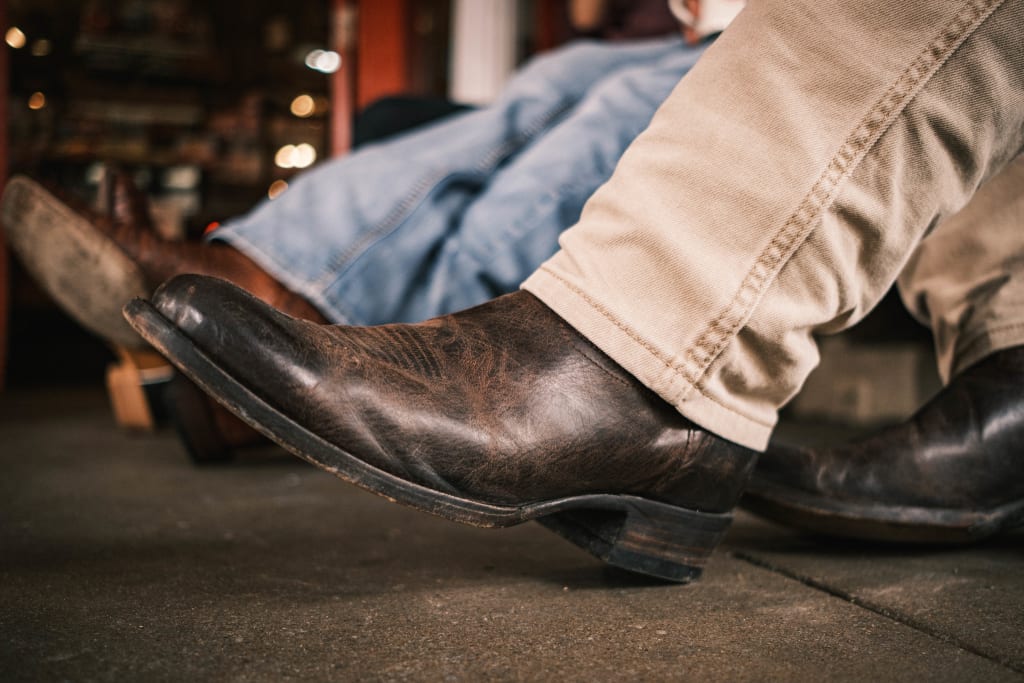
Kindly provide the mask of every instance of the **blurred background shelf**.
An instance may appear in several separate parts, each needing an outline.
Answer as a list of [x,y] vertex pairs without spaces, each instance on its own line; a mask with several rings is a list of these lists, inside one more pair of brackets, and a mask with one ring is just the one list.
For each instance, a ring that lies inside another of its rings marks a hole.
[[[0,0],[0,27],[7,43],[0,47],[0,118],[7,131],[0,131],[0,185],[13,173],[25,173],[57,184],[86,202],[91,200],[104,167],[115,166],[128,172],[151,199],[162,234],[190,240],[280,191],[303,167],[349,151],[357,112],[381,98],[398,95],[445,101],[470,82],[481,99],[494,95],[519,60],[569,37],[562,0],[288,0],[254,0],[245,4],[215,0]],[[112,353],[55,308],[7,253],[0,234],[0,385],[97,380]],[[303,147],[302,165],[274,163],[287,145]],[[51,355],[64,348],[64,362]]]

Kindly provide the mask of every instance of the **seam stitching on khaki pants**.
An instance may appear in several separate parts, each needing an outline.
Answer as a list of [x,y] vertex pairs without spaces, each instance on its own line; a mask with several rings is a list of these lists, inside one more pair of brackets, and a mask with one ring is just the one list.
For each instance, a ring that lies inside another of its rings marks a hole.
[[970,336],[956,351],[953,366],[954,369],[959,369],[962,362],[960,359],[965,358],[971,358],[973,354],[977,353],[975,347],[988,339],[989,341],[995,334],[1010,332],[1018,330],[1024,330],[1024,322],[1016,322],[1001,324],[990,328],[986,328]]
[[[674,374],[679,374],[657,350],[637,335],[585,292],[546,266],[541,266],[541,270],[557,280],[572,293],[577,296],[604,318],[613,324],[625,334],[648,352]],[[694,387],[705,398],[728,412],[741,418],[767,428],[773,427],[774,423],[750,416],[737,411],[732,407],[726,405],[713,396],[705,392],[702,387]]]
[[[670,363],[670,368],[681,374],[690,388],[696,388],[712,363],[749,318],[768,285],[809,235],[816,221],[835,198],[839,186],[924,86],[959,46],[1005,0],[973,0],[965,5],[899,76],[851,133],[794,212],[754,263],[732,301],[709,325],[683,359]],[[684,390],[679,399],[683,399],[689,390]]]
[[582,290],[545,265],[539,268],[557,280],[570,291],[583,300],[601,316],[611,323],[649,353],[669,370],[674,371],[671,362],[654,347],[629,327],[623,323],[606,308]]
[[691,386],[705,399],[715,404],[724,410],[749,422],[771,429],[776,425],[775,421],[768,421],[749,415],[737,410],[734,406],[729,406],[711,394],[707,392],[706,388],[699,384],[695,384]]

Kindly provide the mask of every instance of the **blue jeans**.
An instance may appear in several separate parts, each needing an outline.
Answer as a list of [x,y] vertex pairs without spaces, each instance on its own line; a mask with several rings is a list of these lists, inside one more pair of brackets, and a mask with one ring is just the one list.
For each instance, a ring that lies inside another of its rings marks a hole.
[[465,308],[511,291],[557,249],[558,234],[576,222],[587,198],[608,178],[627,145],[646,127],[657,107],[700,56],[705,46],[690,47],[674,37],[625,43],[579,42],[532,60],[512,78],[498,102],[322,164],[297,178],[283,195],[226,224],[213,235],[245,253],[286,286],[305,297],[333,322],[365,325],[416,321]]

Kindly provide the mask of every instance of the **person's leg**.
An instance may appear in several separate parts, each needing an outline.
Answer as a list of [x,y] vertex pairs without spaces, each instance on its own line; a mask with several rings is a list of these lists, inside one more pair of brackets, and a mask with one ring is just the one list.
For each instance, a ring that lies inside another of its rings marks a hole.
[[979,184],[1019,153],[1024,135],[1024,54],[1019,32],[1023,2],[984,0],[965,2],[851,3],[835,2],[767,2],[751,4],[705,54],[626,154],[612,179],[586,205],[579,225],[562,234],[562,250],[524,285],[683,414],[720,435],[755,448],[765,447],[780,408],[796,393],[818,359],[814,335],[838,331],[860,319],[887,290],[928,228],[961,208]]
[[938,225],[921,243],[899,276],[900,291],[908,307],[934,331],[939,371],[947,386],[906,420],[846,444],[815,448],[775,442],[763,455],[744,501],[747,508],[778,521],[821,532],[857,537],[923,541],[964,541],[981,539],[1024,522],[1024,401],[1020,386],[1024,385],[1024,157],[1018,157],[982,186],[964,209]]
[[[372,321],[390,321],[402,316],[402,295],[417,287],[418,267],[459,223],[463,211],[492,181],[492,176],[519,152],[564,119],[595,84],[610,73],[637,64],[647,64],[680,49],[680,40],[668,38],[624,43],[581,41],[536,58],[518,71],[494,105],[455,116],[380,144],[370,145],[304,173],[278,199],[263,202],[249,214],[226,223],[213,236],[247,255],[281,282],[310,301],[332,321],[363,323],[345,300],[336,300],[334,291],[353,268],[361,271],[355,279],[366,278],[370,291],[382,291],[375,299]],[[373,247],[388,254],[386,276],[361,266],[365,251]],[[515,220],[515,216],[500,216],[494,221]],[[583,153],[569,149],[564,154]],[[427,310],[418,317],[430,317]]]
[[662,576],[689,577],[715,545],[754,464],[754,452],[766,442],[777,411],[815,363],[812,333],[840,329],[880,297],[934,219],[959,209],[982,180],[998,171],[1021,149],[1024,132],[1024,47],[1018,37],[1024,8],[1022,1],[796,2],[778,0],[751,4],[677,87],[563,240],[561,251],[525,283],[526,290],[426,323],[377,327],[318,326],[291,320],[218,281],[182,277],[165,284],[150,303],[135,300],[128,311],[134,326],[202,386],[292,451],[349,481],[422,510],[467,523],[501,526],[539,517],[607,562]]
[[557,250],[558,235],[577,220],[584,202],[611,174],[624,149],[649,122],[655,110],[702,54],[704,46],[688,47],[679,39],[665,43],[667,49],[651,62],[617,69],[593,85],[564,118],[488,176],[475,197],[434,229],[424,229],[422,220],[416,215],[364,247],[325,289],[324,298],[330,302],[336,318],[359,324],[414,322],[469,307],[515,290],[524,279]]
[[[210,244],[165,241],[146,226],[139,211],[111,220],[80,209],[28,178],[14,178],[6,187],[0,212],[12,246],[42,286],[76,319],[109,342],[126,346],[139,345],[139,340],[124,323],[119,309],[133,296],[145,293],[172,275],[188,272],[224,277],[294,315],[314,320],[333,315],[316,280],[332,281],[337,269],[397,223],[419,222],[408,247],[415,255],[419,231],[428,236],[471,199],[492,170],[563,117],[594,82],[619,67],[648,62],[678,47],[673,39],[626,43],[579,42],[535,59],[514,77],[501,100],[493,106],[321,165],[301,177],[286,194],[221,229]],[[398,272],[409,273],[399,264],[391,264]]]
[[945,382],[984,357],[996,351],[1024,344],[1024,156],[1018,156],[1003,171],[983,185],[965,209],[938,225],[919,246],[899,276],[899,289],[905,305],[933,331],[940,375]]

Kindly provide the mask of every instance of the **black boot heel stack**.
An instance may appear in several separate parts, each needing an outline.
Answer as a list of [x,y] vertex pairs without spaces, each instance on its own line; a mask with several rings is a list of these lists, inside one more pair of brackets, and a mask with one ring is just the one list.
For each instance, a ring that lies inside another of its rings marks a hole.
[[730,526],[733,515],[699,512],[636,497],[620,496],[616,498],[616,509],[576,509],[538,519],[539,523],[611,565],[624,569],[675,582],[685,583],[699,578],[704,566]]

